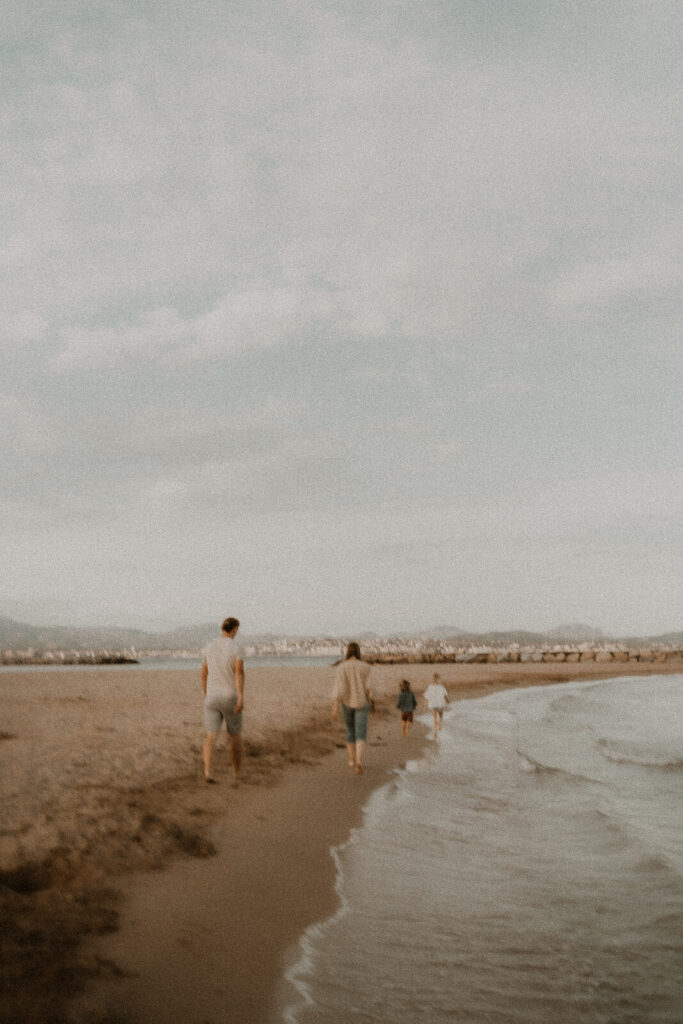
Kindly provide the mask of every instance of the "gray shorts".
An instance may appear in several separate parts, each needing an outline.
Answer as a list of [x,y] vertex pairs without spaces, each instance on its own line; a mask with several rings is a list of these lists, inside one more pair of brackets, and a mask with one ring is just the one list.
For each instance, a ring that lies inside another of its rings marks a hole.
[[240,735],[242,727],[242,712],[235,713],[235,709],[238,699],[236,695],[226,696],[219,694],[214,694],[206,697],[204,701],[204,714],[205,728],[207,732],[215,733],[220,732],[222,721],[225,721],[227,732],[231,735]]

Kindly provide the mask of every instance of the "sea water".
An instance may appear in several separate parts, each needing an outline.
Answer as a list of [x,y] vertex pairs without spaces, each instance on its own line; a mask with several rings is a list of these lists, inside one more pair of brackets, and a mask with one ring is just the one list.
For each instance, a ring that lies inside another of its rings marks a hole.
[[683,813],[683,676],[659,676],[529,688],[453,704],[444,716],[443,730],[427,756],[401,770],[369,800],[363,823],[347,844],[335,850],[339,907],[334,917],[307,930],[293,956],[282,991],[282,1019],[290,1024],[347,1024],[351,1021],[391,1024],[677,1024],[683,1021]]

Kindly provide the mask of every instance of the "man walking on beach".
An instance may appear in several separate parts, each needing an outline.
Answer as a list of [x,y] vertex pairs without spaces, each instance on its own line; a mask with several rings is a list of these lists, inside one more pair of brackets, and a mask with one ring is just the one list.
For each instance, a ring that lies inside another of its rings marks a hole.
[[206,735],[203,750],[204,778],[207,783],[216,783],[211,771],[212,756],[223,719],[229,736],[233,773],[233,786],[238,783],[241,761],[241,739],[244,681],[244,658],[242,649],[235,639],[240,623],[236,618],[228,617],[222,622],[222,635],[208,644],[205,650],[201,673],[202,690],[204,695],[204,712]]

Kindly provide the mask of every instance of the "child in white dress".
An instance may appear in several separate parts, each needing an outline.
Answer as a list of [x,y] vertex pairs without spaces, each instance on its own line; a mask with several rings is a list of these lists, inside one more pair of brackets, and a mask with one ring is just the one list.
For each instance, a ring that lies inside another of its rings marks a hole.
[[437,733],[442,727],[443,712],[448,702],[448,694],[446,688],[440,681],[440,677],[438,673],[434,673],[433,682],[428,686],[423,695],[426,710],[427,708],[432,711],[434,724],[434,738],[437,738]]

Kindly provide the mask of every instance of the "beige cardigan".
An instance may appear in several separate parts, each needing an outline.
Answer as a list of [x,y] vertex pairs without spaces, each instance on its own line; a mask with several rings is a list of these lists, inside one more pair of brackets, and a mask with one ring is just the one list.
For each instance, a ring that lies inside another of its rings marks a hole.
[[358,709],[365,707],[372,698],[372,692],[369,685],[370,666],[365,662],[352,657],[344,661],[337,667],[334,698],[340,701],[349,708]]

